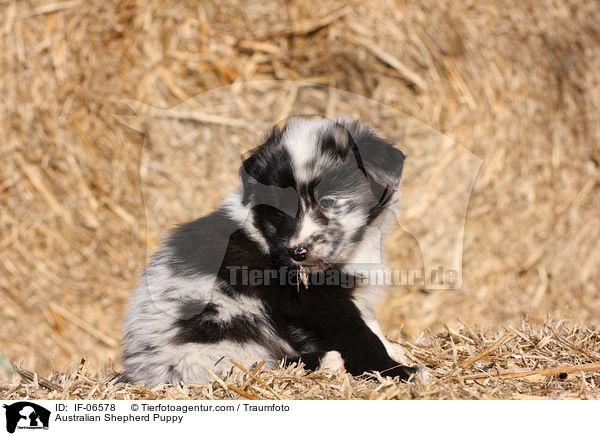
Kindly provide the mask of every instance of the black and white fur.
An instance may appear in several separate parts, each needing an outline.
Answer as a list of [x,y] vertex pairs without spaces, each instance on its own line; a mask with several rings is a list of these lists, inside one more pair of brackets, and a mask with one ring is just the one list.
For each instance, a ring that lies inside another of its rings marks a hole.
[[[309,273],[323,271],[350,276],[356,264],[383,269],[380,237],[383,228],[393,215],[389,207],[394,203],[404,161],[404,154],[357,121],[300,117],[275,128],[241,166],[242,187],[227,197],[220,209],[209,215],[178,227],[169,237],[147,266],[130,306],[126,324],[123,379],[135,383],[148,384],[210,381],[210,372],[228,371],[233,360],[246,365],[265,359],[272,367],[280,361],[303,363],[310,371],[318,368],[345,369],[355,376],[374,370],[406,380],[415,370],[391,359],[402,360],[402,350],[385,339],[373,312],[383,289],[375,285],[347,286],[308,283],[308,289],[297,279],[283,283],[273,279],[269,284],[251,285],[231,280],[231,268],[244,266],[251,270],[276,270],[283,267],[296,272],[302,267]],[[295,260],[294,248],[300,246],[307,254]]]

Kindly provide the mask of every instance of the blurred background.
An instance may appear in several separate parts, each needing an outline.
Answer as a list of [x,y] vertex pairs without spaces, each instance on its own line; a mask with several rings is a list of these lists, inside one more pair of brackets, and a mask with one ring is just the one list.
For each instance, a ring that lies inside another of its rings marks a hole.
[[[122,319],[147,255],[173,225],[217,208],[224,194],[236,186],[240,153],[256,146],[269,121],[299,112],[364,117],[407,154],[406,193],[409,198],[425,198],[439,214],[408,203],[399,218],[403,226],[390,237],[388,250],[392,267],[423,267],[421,238],[452,232],[443,205],[452,211],[470,173],[452,165],[464,153],[474,156],[481,165],[468,199],[464,237],[462,288],[441,292],[414,286],[392,288],[379,313],[386,334],[392,339],[413,340],[424,330],[439,331],[465,323],[490,328],[551,319],[597,327],[600,315],[600,21],[600,4],[596,1],[376,1],[368,3],[327,1],[223,2],[132,0],[97,2],[85,0],[47,1],[0,1],[0,356],[44,375],[86,358],[91,369],[113,364],[118,370]],[[178,108],[157,118],[122,118],[137,113],[142,103],[155,108]],[[262,87],[247,87],[246,81],[278,80]],[[450,138],[460,153],[451,152],[444,138]],[[206,91],[225,86],[223,93]]]

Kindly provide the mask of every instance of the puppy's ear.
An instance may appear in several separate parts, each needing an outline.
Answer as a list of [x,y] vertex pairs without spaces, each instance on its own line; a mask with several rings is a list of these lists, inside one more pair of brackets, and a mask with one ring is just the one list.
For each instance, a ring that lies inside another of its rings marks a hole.
[[349,129],[350,138],[357,160],[363,167],[370,179],[388,189],[395,189],[399,184],[403,169],[405,156],[401,151],[395,148],[388,142],[363,126],[356,125]]
[[296,190],[292,187],[281,188],[271,184],[264,184],[257,180],[256,172],[257,168],[261,163],[257,162],[261,159],[254,155],[244,161],[240,169],[240,177],[242,181],[242,204],[245,205],[252,203],[252,207],[259,205],[265,205],[274,207],[290,216],[296,217],[298,208],[298,199]]
[[277,174],[273,169],[273,165],[283,161],[286,156],[285,151],[280,147],[283,130],[280,126],[276,126],[267,134],[262,144],[254,149],[245,154],[240,171],[240,178],[242,179],[243,193],[242,200],[245,206],[250,201],[252,196],[258,185],[278,185],[276,178]]
[[250,201],[257,182],[254,175],[255,173],[257,164],[256,162],[257,158],[256,155],[252,155],[245,160],[244,160],[240,168],[239,172],[242,183],[242,204],[247,205]]

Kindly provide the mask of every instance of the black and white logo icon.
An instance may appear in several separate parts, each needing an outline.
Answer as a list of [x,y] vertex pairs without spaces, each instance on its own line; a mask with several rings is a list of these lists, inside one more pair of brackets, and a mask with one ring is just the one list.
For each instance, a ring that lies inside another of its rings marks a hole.
[[9,433],[14,433],[16,429],[48,429],[51,412],[43,407],[31,402],[22,401],[7,405],[2,405],[6,410],[6,428]]

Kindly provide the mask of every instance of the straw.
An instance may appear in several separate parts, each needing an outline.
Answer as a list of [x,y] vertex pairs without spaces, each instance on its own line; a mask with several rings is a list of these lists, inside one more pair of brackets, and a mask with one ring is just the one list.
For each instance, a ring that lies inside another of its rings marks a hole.
[[[316,113],[365,119],[406,153],[399,224],[386,245],[391,268],[423,270],[423,246],[433,258],[447,256],[463,266],[461,290],[437,291],[418,285],[392,286],[377,313],[387,337],[408,347],[419,363],[432,369],[438,381],[425,388],[388,381],[372,382],[330,374],[303,374],[301,369],[261,371],[256,375],[283,398],[511,398],[515,395],[587,398],[597,396],[597,370],[574,371],[564,382],[542,372],[535,384],[526,378],[497,379],[501,371],[538,371],[596,363],[600,351],[597,330],[600,307],[600,209],[597,202],[600,177],[600,27],[598,2],[557,0],[550,5],[533,0],[486,4],[428,0],[412,3],[377,0],[373,5],[355,1],[247,2],[107,1],[78,0],[41,2],[8,1],[0,3],[0,316],[0,350],[3,357],[63,387],[62,393],[36,388],[0,370],[1,395],[8,398],[41,397],[134,397],[185,396],[175,387],[168,391],[103,383],[102,372],[111,360],[119,371],[124,314],[142,268],[151,253],[173,226],[216,210],[226,194],[238,187],[240,156],[257,145],[264,132],[282,116]],[[189,396],[230,398],[241,395],[227,385],[258,398],[274,397],[262,384],[237,371],[220,386],[191,388]],[[482,161],[471,192],[461,192],[471,153]],[[446,244],[456,222],[465,224],[462,251]],[[85,355],[89,373],[84,380],[71,368]],[[467,217],[451,215],[457,204],[466,205]],[[386,106],[358,102],[356,95],[374,99]],[[295,81],[264,85],[261,79]],[[518,332],[502,341],[507,331]],[[333,86],[350,94],[319,86]]]

